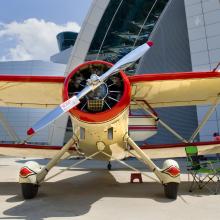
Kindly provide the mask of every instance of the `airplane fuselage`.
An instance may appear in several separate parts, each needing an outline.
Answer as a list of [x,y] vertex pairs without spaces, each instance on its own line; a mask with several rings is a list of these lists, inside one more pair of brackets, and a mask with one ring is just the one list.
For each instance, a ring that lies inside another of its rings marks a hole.
[[[126,109],[117,116],[116,117],[105,122],[99,123],[90,123],[82,121],[72,115],[71,118],[73,125],[73,132],[77,137],[79,141],[79,147],[81,151],[86,155],[84,156],[89,156],[100,150],[102,147],[102,151],[110,155],[114,158],[121,159],[126,156],[126,144],[124,140],[124,136],[128,133],[128,119],[129,111],[127,107]],[[96,155],[96,159],[109,160],[109,158],[103,154]]]

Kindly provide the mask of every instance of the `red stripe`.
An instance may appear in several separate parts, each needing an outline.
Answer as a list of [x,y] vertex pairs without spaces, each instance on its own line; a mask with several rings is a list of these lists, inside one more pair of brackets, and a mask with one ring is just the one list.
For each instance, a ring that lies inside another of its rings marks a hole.
[[134,83],[148,81],[154,81],[169,80],[188,79],[198,79],[209,78],[220,77],[220,73],[218,72],[180,72],[178,73],[166,73],[160,74],[142,74],[140,75],[128,76],[130,83]]
[[184,143],[170,144],[166,144],[150,145],[146,144],[141,146],[138,146],[142,149],[155,149],[170,148],[184,147],[191,146],[198,146],[213,145],[220,144],[220,141],[210,141],[208,142],[200,142],[188,143]]
[[128,126],[129,130],[157,130],[157,127],[155,126],[144,126],[138,125],[136,126]]
[[4,81],[21,82],[49,82],[64,83],[65,77],[61,76],[22,76],[14,75],[16,76],[12,75],[0,75],[0,81]]
[[[213,145],[220,144],[220,141],[210,141],[208,142],[204,142],[186,143],[168,144],[150,145],[144,144],[146,145],[138,146],[142,149],[156,149],[169,148],[173,148],[191,146],[200,146]],[[21,148],[21,149],[25,148],[30,149],[55,150],[59,150],[64,146],[56,146],[40,145],[22,144],[0,144],[0,148]],[[73,147],[69,149],[71,150],[75,150],[75,148]]]
[[[40,145],[24,144],[0,144],[0,148],[18,148],[25,149],[23,148],[31,149],[35,149],[50,150],[59,150],[64,146],[56,146]],[[73,148],[72,146],[71,150],[75,150],[74,146]]]
[[154,118],[150,115],[137,115],[129,114],[129,118]]
[[135,101],[143,102],[150,110],[153,114],[154,116],[158,117],[158,114],[157,113],[146,100],[137,100]]

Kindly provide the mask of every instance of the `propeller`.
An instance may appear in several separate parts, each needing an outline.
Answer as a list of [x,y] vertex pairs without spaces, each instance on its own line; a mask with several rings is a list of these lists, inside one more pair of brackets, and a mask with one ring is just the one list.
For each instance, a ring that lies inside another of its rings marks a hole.
[[81,92],[64,102],[47,114],[30,128],[28,129],[27,133],[28,135],[32,135],[49,124],[80,103],[80,99],[82,98],[90,92],[93,91],[105,81],[108,77],[122,69],[126,68],[132,64],[144,55],[150,48],[153,44],[154,43],[150,41],[138,47],[129,53],[121,59],[113,66],[107,71],[103,74],[100,77],[93,73],[87,81],[87,85]]

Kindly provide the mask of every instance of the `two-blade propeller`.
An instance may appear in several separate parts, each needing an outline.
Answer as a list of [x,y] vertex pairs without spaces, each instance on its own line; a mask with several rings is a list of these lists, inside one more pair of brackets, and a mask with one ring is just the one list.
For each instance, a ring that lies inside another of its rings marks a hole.
[[103,74],[100,77],[94,74],[92,74],[90,78],[87,82],[87,86],[77,95],[72,97],[54,109],[33,125],[32,128],[28,129],[27,133],[28,135],[32,135],[38,131],[54,121],[56,119],[61,116],[80,103],[80,99],[82,98],[90,92],[94,90],[99,86],[109,77],[114,73],[120,70],[120,69],[124,69],[131,65],[132,64],[144,55],[150,48],[153,44],[152,42],[148,42],[138,47],[129,53],[121,59],[113,66],[107,71]]

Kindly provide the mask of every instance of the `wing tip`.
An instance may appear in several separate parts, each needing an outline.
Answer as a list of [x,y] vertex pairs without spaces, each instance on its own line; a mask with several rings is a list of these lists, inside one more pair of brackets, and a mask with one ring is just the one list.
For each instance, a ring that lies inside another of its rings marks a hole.
[[29,135],[33,135],[35,132],[33,128],[29,128],[31,129],[28,129],[27,134]]

